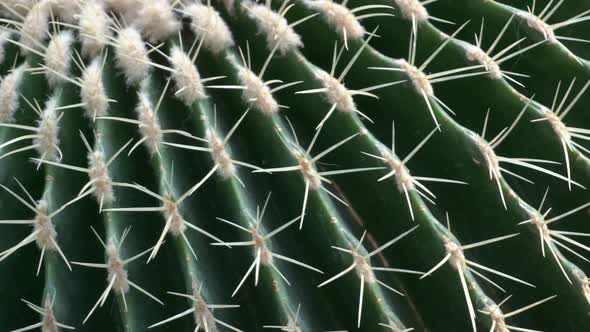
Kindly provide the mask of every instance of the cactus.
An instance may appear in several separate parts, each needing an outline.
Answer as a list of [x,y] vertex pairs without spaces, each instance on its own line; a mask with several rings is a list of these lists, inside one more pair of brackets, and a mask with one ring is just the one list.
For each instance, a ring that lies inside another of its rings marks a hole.
[[292,331],[585,331],[590,328],[590,282],[584,271],[588,268],[590,160],[590,119],[583,109],[589,103],[590,65],[585,29],[590,19],[587,1],[389,0],[280,0],[272,1],[228,0],[203,3],[191,0],[10,0],[0,3],[0,331]]

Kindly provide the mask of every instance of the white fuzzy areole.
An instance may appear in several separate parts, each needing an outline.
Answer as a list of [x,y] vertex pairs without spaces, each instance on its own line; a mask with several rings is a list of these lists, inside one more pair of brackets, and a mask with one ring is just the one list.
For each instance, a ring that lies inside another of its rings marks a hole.
[[215,332],[217,331],[215,318],[212,312],[209,308],[208,305],[201,295],[197,286],[193,283],[193,306],[194,312],[193,314],[197,325],[204,326],[205,322],[211,332]]
[[17,110],[19,105],[19,95],[18,88],[21,82],[26,65],[22,65],[4,77],[0,84],[0,122],[10,123],[15,121],[14,114]]
[[450,255],[449,261],[451,265],[454,269],[459,270],[466,271],[466,260],[463,251],[460,246],[449,238],[444,238],[446,253]]
[[309,183],[310,189],[316,190],[321,187],[321,179],[314,166],[312,162],[305,157],[304,155],[297,151],[296,150],[294,154],[299,163],[301,173],[306,182]]
[[252,236],[252,241],[254,242],[253,251],[254,256],[256,257],[259,251],[261,252],[260,261],[263,265],[268,266],[272,266],[273,262],[273,258],[272,253],[268,248],[266,244],[265,239],[253,225],[249,225],[249,230]]
[[191,29],[195,35],[203,37],[203,47],[216,54],[225,49],[234,45],[234,41],[230,30],[219,14],[214,8],[199,3],[195,3],[186,7],[184,11],[186,16],[190,18],[192,23]]
[[481,152],[484,156],[486,161],[486,165],[491,168],[492,173],[496,175],[500,175],[500,168],[499,161],[495,152],[488,142],[478,136],[478,139],[476,143]]
[[106,250],[108,258],[107,266],[108,276],[107,282],[110,283],[114,276],[115,277],[115,281],[113,285],[113,290],[118,293],[127,293],[129,290],[130,284],[129,286],[128,276],[127,272],[124,266],[124,263],[120,256],[118,251],[118,247],[114,241],[110,240],[107,246]]
[[5,48],[8,44],[8,38],[10,38],[11,34],[11,32],[9,31],[0,31],[0,63],[3,63],[5,60]]
[[69,72],[71,64],[70,48],[74,39],[73,33],[67,29],[57,34],[53,35],[46,49],[44,58],[45,64],[50,70],[46,70],[45,73],[49,86],[54,87],[66,81],[63,77],[70,77]]
[[246,68],[239,68],[238,77],[242,85],[246,87],[243,91],[242,96],[245,102],[256,107],[261,111],[268,114],[275,113],[279,111],[279,105],[272,95],[268,86],[254,73]]
[[84,105],[85,115],[89,118],[93,120],[98,116],[103,116],[107,114],[108,108],[108,98],[105,91],[102,79],[102,63],[103,59],[99,57],[93,60],[90,65],[86,67],[86,69],[82,75],[81,87],[80,91],[81,99]]
[[390,168],[392,171],[396,170],[394,175],[398,191],[403,192],[405,191],[404,188],[409,191],[415,190],[415,188],[411,174],[408,168],[393,154],[385,149],[382,149],[381,154],[384,159],[384,161]]
[[545,220],[543,216],[535,211],[536,212],[529,212],[530,223],[536,227],[538,232],[541,236],[546,242],[546,243],[550,243],[552,240],[551,236],[550,231]]
[[41,332],[59,332],[58,323],[55,317],[51,299],[47,297],[44,304],[42,321]]
[[104,0],[104,2],[106,6],[109,10],[117,13],[123,15],[125,15],[134,8],[137,4],[138,0]]
[[110,203],[114,201],[114,195],[111,176],[109,176],[104,154],[103,151],[97,150],[89,153],[87,158],[88,160],[89,170],[88,174],[91,181],[93,181],[95,190],[94,189],[93,195],[99,203]]
[[496,153],[490,144],[483,139],[479,136],[477,136],[477,141],[476,143],[479,150],[484,156],[486,166],[491,169],[492,174],[495,176],[500,176],[500,162]]
[[33,7],[36,4],[37,0],[3,0],[3,4],[9,9],[0,6],[0,12],[7,17],[16,19],[21,18],[10,11],[13,11],[20,15],[24,17],[28,13],[29,9]]
[[132,23],[137,19],[138,15],[137,8],[141,0],[103,0],[108,13],[112,12],[117,14],[121,17],[120,21]]
[[363,277],[365,283],[375,283],[376,279],[373,271],[369,263],[367,258],[353,249],[352,254],[355,264],[355,271],[359,278]]
[[150,68],[148,54],[140,33],[133,26],[120,30],[116,39],[115,56],[115,64],[118,69],[122,71],[126,79],[128,85],[138,84],[147,76]]
[[493,331],[490,332],[509,332],[509,330],[506,324],[504,315],[499,307],[495,304],[493,305],[489,305],[484,308],[484,311],[489,312],[490,319],[494,322],[495,322],[495,327]]
[[550,110],[543,107],[543,112],[548,121],[551,125],[554,131],[560,139],[569,144],[571,140],[571,136],[566,126],[557,115]]
[[78,24],[80,28],[81,51],[83,56],[88,57],[94,57],[99,55],[103,48],[107,45],[109,37],[113,34],[109,26],[111,21],[105,11],[104,5],[99,1],[87,1],[83,6],[78,17]]
[[49,27],[49,17],[50,13],[48,3],[44,1],[36,3],[27,13],[22,24],[19,42],[26,47],[21,47],[21,52],[28,55],[29,51],[27,48],[38,49],[43,40],[46,38]]
[[65,22],[70,23],[74,23],[78,14],[79,14],[82,3],[83,0],[40,0],[48,3],[54,16]]
[[334,77],[325,72],[322,71],[316,74],[316,78],[322,83],[323,87],[328,90],[325,93],[327,97],[330,104],[336,104],[336,110],[344,112],[355,112],[356,108],[352,95],[345,86],[341,83]]
[[418,23],[427,21],[429,17],[428,11],[426,9],[419,0],[394,0],[401,13],[403,18],[410,20],[414,18]]
[[38,232],[35,238],[35,241],[39,249],[52,250],[56,249],[55,245],[56,241],[57,233],[53,224],[51,220],[48,216],[48,206],[46,201],[40,200],[35,208],[39,211],[34,220],[34,232]]
[[141,124],[139,127],[140,134],[146,139],[145,143],[151,154],[156,153],[162,141],[162,135],[161,128],[158,121],[157,116],[154,112],[148,97],[145,93],[139,93],[139,100],[135,110],[138,115],[138,120]]
[[255,4],[250,7],[249,15],[256,20],[258,27],[258,31],[265,36],[268,50],[271,50],[277,47],[277,51],[280,55],[284,55],[288,51],[304,46],[300,37],[289,24],[285,18],[272,10],[265,5],[259,4]]
[[176,91],[176,96],[187,105],[190,105],[199,100],[207,98],[207,96],[201,81],[201,77],[196,67],[190,57],[179,47],[173,47],[170,56],[170,61],[174,70],[172,77],[175,83],[177,92]]
[[168,38],[179,30],[181,26],[180,22],[176,18],[174,14],[174,9],[168,0],[146,0],[138,3],[137,16],[135,22],[140,29],[147,40],[151,43],[156,43]]
[[502,75],[501,70],[498,64],[487,54],[480,48],[474,45],[469,45],[466,50],[466,57],[471,61],[476,61],[480,64],[485,66],[484,68],[489,74],[492,79],[501,79]]
[[59,137],[59,130],[58,115],[56,111],[56,100],[52,98],[48,100],[45,108],[42,113],[37,125],[38,131],[38,136],[33,141],[33,143],[39,146],[36,149],[41,159],[52,161],[58,161],[60,158],[58,151],[58,147],[60,142]]
[[557,43],[558,41],[556,37],[555,33],[552,27],[548,24],[538,17],[532,14],[527,12],[523,12],[522,15],[526,21],[528,26],[533,29],[538,31],[539,33],[543,34],[544,38],[551,43]]
[[187,227],[185,223],[184,219],[178,210],[178,206],[173,200],[172,196],[169,194],[165,194],[163,203],[163,214],[166,221],[170,220],[170,226],[169,231],[173,236],[178,236],[185,232]]
[[434,92],[433,93],[433,88],[426,75],[416,67],[407,62],[404,59],[400,66],[406,73],[408,75],[416,90],[421,94],[424,92],[428,96],[433,96]]
[[314,0],[306,2],[311,8],[318,10],[327,21],[334,29],[339,36],[344,40],[345,36],[348,40],[361,40],[366,32],[364,28],[356,18],[354,14],[346,7],[334,2],[330,0]]
[[218,167],[218,173],[225,179],[232,177],[235,173],[236,169],[232,161],[230,156],[225,149],[225,146],[223,142],[216,134],[212,129],[208,129],[206,134],[206,138],[211,149],[211,155],[214,162]]

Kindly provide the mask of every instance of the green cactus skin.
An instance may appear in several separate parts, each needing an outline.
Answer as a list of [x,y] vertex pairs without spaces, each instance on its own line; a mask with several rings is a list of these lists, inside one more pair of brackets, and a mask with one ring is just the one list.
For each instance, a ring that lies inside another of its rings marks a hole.
[[568,331],[589,330],[590,282],[586,275],[590,173],[590,118],[584,108],[589,102],[588,1],[384,0],[337,2],[318,0],[269,1],[229,0],[202,3],[194,1],[80,0],[10,0],[0,5],[0,331],[269,331]]

